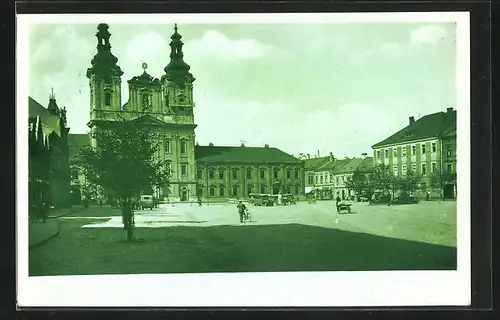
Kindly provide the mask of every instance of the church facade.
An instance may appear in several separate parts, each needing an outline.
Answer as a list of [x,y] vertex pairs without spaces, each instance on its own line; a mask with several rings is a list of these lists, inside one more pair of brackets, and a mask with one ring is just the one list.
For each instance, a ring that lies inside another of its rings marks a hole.
[[[240,175],[242,179],[246,179],[242,165],[249,165],[248,160],[241,159],[241,151],[233,162],[230,156],[218,164],[219,159],[207,158],[208,152],[201,152],[202,147],[195,145],[195,130],[197,126],[194,121],[193,83],[195,79],[190,72],[190,67],[184,60],[182,36],[178,32],[177,24],[175,25],[170,44],[171,49],[170,61],[164,69],[164,73],[160,79],[153,77],[146,72],[147,65],[143,63],[143,73],[128,80],[129,100],[123,104],[121,100],[122,80],[123,72],[118,64],[118,60],[111,52],[109,25],[100,23],[97,28],[97,52],[91,62],[91,66],[87,71],[90,89],[90,120],[88,124],[91,131],[105,127],[111,123],[124,120],[137,122],[155,132],[159,140],[155,142],[160,146],[156,156],[160,160],[164,161],[169,177],[169,186],[157,191],[156,196],[173,201],[191,201],[199,197],[211,197],[246,196],[253,188],[271,193],[271,179],[267,179],[264,187],[264,181],[253,180],[237,182],[234,178],[223,187],[236,191],[229,193],[211,192],[215,187],[215,183],[208,173],[213,168],[230,168],[238,166],[242,170]],[[251,167],[264,168],[271,173],[278,167],[286,176],[288,166],[291,166],[289,176],[291,182],[285,186],[297,194],[303,194],[303,166],[302,162],[278,149],[266,147],[263,158],[251,160]],[[240,186],[239,192],[231,186],[236,185]],[[216,189],[221,190],[219,181]],[[95,139],[90,141],[95,146]],[[214,150],[208,146],[206,150]],[[196,168],[198,161],[200,168]]]

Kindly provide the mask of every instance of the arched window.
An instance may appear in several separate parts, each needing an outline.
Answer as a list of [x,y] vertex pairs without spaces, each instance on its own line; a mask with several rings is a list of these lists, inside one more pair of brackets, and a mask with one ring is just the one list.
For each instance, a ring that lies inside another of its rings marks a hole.
[[274,168],[273,171],[273,175],[274,179],[278,179],[279,174],[279,170],[278,168]]
[[225,189],[223,185],[222,184],[219,188],[219,195],[220,197],[224,197],[225,195]]
[[223,169],[222,167],[218,169],[219,173],[219,179],[224,179],[224,167]]
[[247,187],[247,191],[248,195],[252,193],[253,191],[253,186],[252,185],[248,185]]
[[294,172],[295,170],[295,179],[299,179],[299,168],[295,168]]
[[246,171],[247,175],[247,179],[252,179],[252,168],[247,168]]
[[265,170],[266,169],[262,168],[260,170],[260,178],[263,179],[265,178]]
[[209,168],[209,179],[214,179],[214,170],[215,172],[214,168]]
[[171,144],[170,139],[166,139],[165,142],[165,153],[170,154],[171,152]]
[[106,90],[104,95],[105,101],[105,106],[111,106],[111,92],[108,90]]
[[181,154],[185,154],[186,152],[186,140],[181,140],[180,142]]

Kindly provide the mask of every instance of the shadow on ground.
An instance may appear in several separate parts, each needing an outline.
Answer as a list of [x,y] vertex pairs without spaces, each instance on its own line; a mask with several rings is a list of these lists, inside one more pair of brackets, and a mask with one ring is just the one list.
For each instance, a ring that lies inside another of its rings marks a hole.
[[61,223],[60,236],[42,246],[30,251],[30,275],[69,275],[104,274],[232,272],[301,271],[364,271],[387,270],[456,270],[456,248],[377,236],[373,235],[298,224],[195,227],[178,227],[143,229],[137,229],[137,236],[145,240],[138,243],[124,243],[125,231],[121,229],[100,228],[96,229],[81,229],[73,222]]

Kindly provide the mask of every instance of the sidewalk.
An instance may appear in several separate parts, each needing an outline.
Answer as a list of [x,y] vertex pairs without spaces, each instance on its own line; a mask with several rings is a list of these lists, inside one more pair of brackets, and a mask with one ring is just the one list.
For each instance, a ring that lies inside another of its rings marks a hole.
[[28,228],[29,230],[29,249],[42,244],[58,235],[59,233],[59,221],[56,219],[49,219],[45,222],[34,222],[30,223]]
[[49,213],[49,218],[57,218],[65,216],[76,212],[81,211],[85,209],[83,206],[84,205],[77,205],[69,208],[59,209],[55,210],[51,210]]

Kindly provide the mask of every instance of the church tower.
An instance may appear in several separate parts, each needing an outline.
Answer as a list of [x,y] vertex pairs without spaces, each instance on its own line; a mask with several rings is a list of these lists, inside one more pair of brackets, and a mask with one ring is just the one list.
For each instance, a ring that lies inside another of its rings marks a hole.
[[124,73],[117,64],[118,60],[111,52],[109,25],[102,23],[98,25],[96,36],[98,41],[97,46],[97,52],[91,61],[92,67],[87,69],[87,78],[89,79],[90,93],[90,127],[94,120],[110,120],[114,119],[116,114],[121,110],[121,77]]

